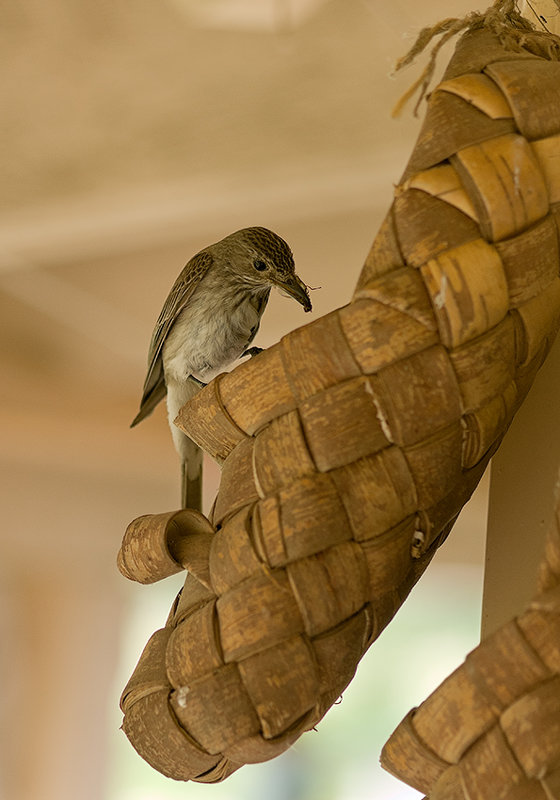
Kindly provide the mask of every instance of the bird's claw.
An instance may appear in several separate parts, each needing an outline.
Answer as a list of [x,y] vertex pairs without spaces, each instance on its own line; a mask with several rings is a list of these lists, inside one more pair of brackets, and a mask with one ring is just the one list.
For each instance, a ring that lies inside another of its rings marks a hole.
[[248,356],[253,357],[257,355],[262,352],[263,352],[263,348],[257,347],[258,346],[254,346],[250,348],[249,348],[242,353],[241,357],[245,357]]

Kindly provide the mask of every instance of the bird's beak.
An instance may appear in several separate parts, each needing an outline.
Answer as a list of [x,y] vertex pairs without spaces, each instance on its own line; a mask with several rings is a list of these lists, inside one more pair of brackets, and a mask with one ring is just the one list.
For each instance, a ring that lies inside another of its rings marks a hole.
[[298,301],[303,307],[305,312],[308,312],[312,310],[312,306],[307,287],[295,273],[283,280],[277,282],[278,288],[284,293]]

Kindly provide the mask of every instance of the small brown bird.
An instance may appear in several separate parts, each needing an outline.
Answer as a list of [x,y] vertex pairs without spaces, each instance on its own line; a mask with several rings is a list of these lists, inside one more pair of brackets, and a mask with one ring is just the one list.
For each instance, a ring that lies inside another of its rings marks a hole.
[[182,506],[201,510],[202,470],[202,453],[199,447],[173,424],[179,410],[201,387],[239,357],[256,355],[262,349],[249,347],[257,332],[273,286],[297,300],[308,313],[312,308],[307,287],[295,273],[294,259],[288,244],[274,232],[262,227],[252,227],[237,231],[197,253],[182,270],[168,295],[153,332],[148,353],[148,368],[139,412],[131,424],[131,428],[150,414],[166,394],[169,423],[174,443],[182,463]]

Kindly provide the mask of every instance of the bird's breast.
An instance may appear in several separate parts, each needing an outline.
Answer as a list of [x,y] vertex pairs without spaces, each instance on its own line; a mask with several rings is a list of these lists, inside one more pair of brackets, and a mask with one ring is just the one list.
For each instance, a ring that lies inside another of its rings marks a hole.
[[258,304],[256,306],[249,293],[245,292],[242,297],[233,295],[217,298],[214,292],[211,296],[194,296],[188,306],[180,314],[170,331],[164,344],[162,354],[166,379],[183,380],[190,374],[206,382],[225,368],[240,356],[254,336],[258,328],[262,311]]

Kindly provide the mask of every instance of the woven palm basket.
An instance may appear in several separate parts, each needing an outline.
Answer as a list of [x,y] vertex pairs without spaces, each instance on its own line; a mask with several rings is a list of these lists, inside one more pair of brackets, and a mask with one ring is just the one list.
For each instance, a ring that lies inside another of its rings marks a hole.
[[381,765],[418,790],[429,793],[430,800],[555,800],[560,799],[560,494],[555,517],[547,538],[545,554],[540,567],[537,595],[522,614],[503,626],[468,655],[466,661],[419,707],[408,714],[384,747]]
[[[351,303],[287,335],[281,342],[205,387],[180,413],[179,426],[222,465],[222,481],[209,521],[191,510],[138,518],[129,526],[118,558],[122,573],[145,583],[188,568],[185,585],[164,626],[151,637],[121,698],[124,731],[140,755],[163,774],[180,780],[221,781],[243,764],[268,760],[289,748],[303,732],[315,726],[352,679],[360,659],[398,609],[444,539],[480,479],[553,341],[560,319],[558,224],[560,220],[560,67],[536,41],[521,48],[482,23],[461,38],[443,80],[432,93],[424,125],[389,212],[370,250]],[[447,751],[435,760],[440,771],[447,765]]]

